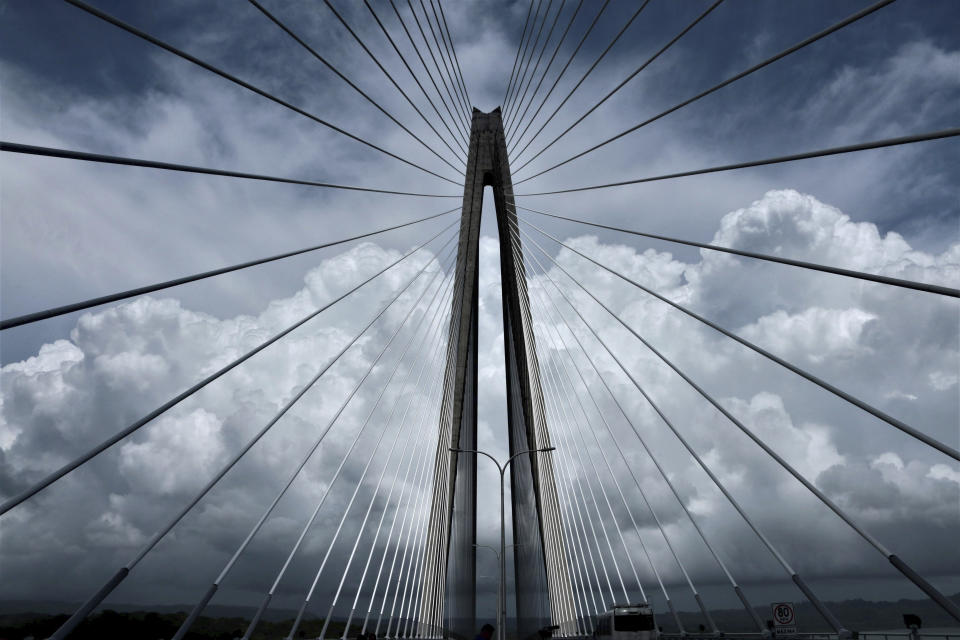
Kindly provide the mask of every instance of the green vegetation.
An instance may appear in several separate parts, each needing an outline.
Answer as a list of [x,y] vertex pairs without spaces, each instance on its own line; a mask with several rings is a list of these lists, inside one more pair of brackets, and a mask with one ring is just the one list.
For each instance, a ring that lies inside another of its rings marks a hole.
[[[118,612],[113,610],[105,610],[84,621],[71,636],[71,640],[159,640],[171,638],[187,615],[185,611],[164,613],[141,611]],[[826,603],[836,615],[850,630],[864,631],[902,628],[902,613],[915,613],[923,619],[925,627],[951,626],[955,624],[936,604],[928,600],[901,600],[894,602],[875,602],[859,600]],[[23,640],[30,637],[37,639],[46,638],[68,618],[66,614],[28,613],[0,614],[0,640]],[[242,637],[250,619],[236,614],[218,617],[201,616],[186,637],[190,640],[232,640]],[[741,608],[711,611],[719,627],[727,632],[756,631]],[[252,640],[285,638],[293,622],[292,618],[284,620],[261,620]],[[828,631],[827,626],[808,602],[797,602],[797,608],[800,631]],[[316,638],[323,625],[323,619],[307,618],[301,624],[296,637]],[[699,613],[681,611],[680,616],[687,631],[696,631],[703,620]],[[670,615],[661,611],[657,615],[658,623],[667,631],[677,630]],[[333,620],[327,631],[327,637],[342,636],[344,621]],[[770,607],[757,607],[758,615],[764,620],[770,618]],[[360,625],[352,625],[347,638],[355,638],[360,632]],[[232,613],[243,609],[231,607],[220,611]],[[960,593],[950,597],[960,603]],[[276,612],[280,618],[285,612]]]
[[[128,640],[132,639],[159,640],[172,637],[187,615],[183,612],[175,613],[136,612],[122,613],[111,610],[105,610],[84,621],[71,636],[71,640]],[[27,613],[0,615],[0,640],[20,640],[31,637],[39,639],[48,637],[70,616]],[[239,617],[205,617],[201,616],[185,637],[189,640],[233,640],[242,636],[250,620]],[[262,620],[252,636],[252,640],[264,640],[285,637],[292,624],[292,620],[274,621]],[[323,619],[306,619],[301,623],[297,636],[305,638],[315,638],[321,631]],[[333,621],[328,629],[327,636],[342,635],[344,623]],[[359,633],[360,627],[351,628],[351,638]]]

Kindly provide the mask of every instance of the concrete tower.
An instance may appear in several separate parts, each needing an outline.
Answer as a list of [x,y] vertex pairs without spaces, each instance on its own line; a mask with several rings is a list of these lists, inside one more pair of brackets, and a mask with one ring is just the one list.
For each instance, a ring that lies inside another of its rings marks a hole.
[[[488,113],[473,110],[454,289],[436,469],[425,556],[423,594],[420,617],[428,634],[447,627],[454,636],[471,638],[476,632],[476,587],[475,564],[476,520],[476,455],[452,453],[450,449],[476,449],[477,439],[477,354],[478,248],[484,187],[492,186],[500,244],[509,444],[511,453],[551,446],[545,414],[521,248],[511,229],[516,222],[511,178],[500,108]],[[575,617],[572,589],[563,548],[559,506],[551,453],[520,455],[510,467],[518,638],[523,638],[548,624],[570,625]]]

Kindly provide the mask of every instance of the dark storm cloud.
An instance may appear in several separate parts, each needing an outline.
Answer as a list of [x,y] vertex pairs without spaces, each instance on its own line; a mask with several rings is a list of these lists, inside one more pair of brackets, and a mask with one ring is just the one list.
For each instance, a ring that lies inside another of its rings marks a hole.
[[[2,4],[3,139],[194,164],[423,192],[458,193],[457,188],[369,150],[68,6],[54,1]],[[400,199],[3,155],[3,317],[369,230],[450,208],[445,200]],[[382,236],[370,245],[313,255],[169,291],[165,295],[4,333],[0,489],[9,494],[162,401],[227,357],[284,325],[440,228],[439,222]],[[955,126],[960,90],[957,8],[947,2],[898,3],[751,77],[573,164],[517,187],[518,193],[596,183]],[[571,196],[521,199],[521,204],[605,222],[957,286],[957,144],[951,140],[832,159]],[[367,318],[400,282],[399,275],[325,316],[323,322],[238,372],[5,518],[1,556],[8,598],[81,599],[137,549]],[[956,447],[958,415],[956,306],[941,300],[659,245],[550,225],[578,247],[786,357],[794,358]],[[949,545],[957,523],[957,467],[639,296],[637,292],[565,254],[560,261],[694,371],[749,425],[782,445],[808,476],[941,585],[960,573]],[[449,176],[453,172],[391,123],[247,3],[239,2],[117,3],[97,6],[384,147]],[[114,595],[114,602],[191,602],[219,570],[285,477],[291,463],[364,371],[389,334],[381,329],[199,506]],[[886,576],[876,556],[738,436],[719,436],[727,426],[595,309],[590,315],[681,424],[692,426],[694,442],[802,570],[824,581],[863,576],[859,590]],[[829,2],[727,3],[518,177],[522,178],[674,104],[862,7]],[[367,387],[231,576],[222,601],[253,602],[261,597],[376,397],[376,383]],[[613,387],[669,464],[679,489],[746,583],[764,585],[779,578],[778,570],[622,378]],[[520,33],[526,3],[445,4],[472,99],[485,111],[500,104]],[[443,155],[450,156],[321,2],[264,4]],[[653,1],[530,150],[544,145],[708,5]],[[481,248],[480,445],[502,456],[506,452],[499,280],[495,230],[487,229]],[[635,449],[627,457],[701,584],[723,580],[650,462]],[[335,487],[277,600],[295,607],[312,579],[353,489],[345,482]],[[612,5],[557,89],[550,110],[595,59],[635,8],[619,2]],[[426,114],[428,109],[362,4],[336,4]],[[615,463],[646,543],[671,588],[682,580],[624,469]],[[372,489],[369,479],[331,556],[315,601],[331,597]],[[480,496],[480,541],[498,539],[497,493]],[[555,74],[597,8],[588,2],[552,70]],[[478,573],[487,596],[496,587],[493,555],[480,551]],[[638,538],[622,505],[612,500],[618,525],[631,546]],[[619,436],[632,437],[610,400],[600,400]],[[372,3],[400,43],[404,42],[388,4]],[[357,482],[365,458],[359,455],[345,468],[347,482]],[[644,559],[634,558],[648,594],[657,597]],[[360,573],[355,562],[344,592],[351,598]],[[480,463],[481,482],[495,487],[494,470]],[[794,536],[796,521],[804,521],[818,536]],[[370,432],[359,447],[368,454],[376,436]]]

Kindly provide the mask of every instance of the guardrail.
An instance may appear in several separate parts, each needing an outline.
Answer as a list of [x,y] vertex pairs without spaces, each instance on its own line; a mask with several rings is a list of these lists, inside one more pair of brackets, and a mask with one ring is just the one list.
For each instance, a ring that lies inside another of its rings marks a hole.
[[[884,640],[910,639],[913,635],[908,632],[900,633],[893,633],[871,632],[859,632],[859,638],[862,640],[878,640],[881,638]],[[960,633],[925,632],[921,629],[916,636],[923,638],[950,640],[960,640]]]
[[[916,636],[907,631],[903,632],[882,632],[866,631],[858,632],[856,637],[860,640],[910,640],[914,638],[919,638],[925,640],[960,640],[960,632],[924,632],[921,628]],[[766,638],[784,638],[796,640],[839,640],[838,634],[824,632],[820,633],[812,632],[800,633],[778,636],[764,634],[756,632],[738,632],[721,634],[725,640],[754,640]],[[714,640],[719,636],[712,634],[688,633],[684,635],[676,633],[661,633],[659,637],[665,640]]]
[[[915,637],[910,632],[884,632],[866,631],[857,633],[858,640],[910,640]],[[839,640],[837,633],[820,632],[807,632],[778,636],[788,640]],[[662,633],[658,636],[663,640],[717,640],[718,636],[713,634],[688,633],[684,635],[676,633]],[[778,637],[755,632],[729,633],[720,634],[724,640],[758,640],[766,638],[773,640]],[[960,632],[925,632],[921,629],[916,637],[922,640],[960,640]],[[553,636],[553,640],[595,640],[593,636]]]

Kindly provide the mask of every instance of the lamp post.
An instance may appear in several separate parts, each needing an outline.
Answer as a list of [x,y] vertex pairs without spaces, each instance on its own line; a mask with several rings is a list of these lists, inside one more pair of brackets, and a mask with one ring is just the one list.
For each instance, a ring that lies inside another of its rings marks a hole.
[[496,465],[500,475],[500,521],[501,537],[500,552],[498,556],[500,567],[500,588],[497,625],[500,640],[506,640],[505,628],[506,614],[505,579],[505,514],[504,485],[505,471],[513,460],[519,456],[531,453],[554,451],[555,447],[532,449],[521,451],[509,457],[502,466],[495,457],[486,452],[474,449],[461,449],[449,447],[450,451],[460,453],[470,453],[479,454],[487,457]]
[[[503,593],[505,589],[505,585],[503,581],[503,573],[501,572],[499,577],[500,577],[498,584],[497,604],[498,618],[499,616],[501,597],[501,593]],[[476,548],[485,548],[491,550],[495,555],[497,559],[499,568],[501,555],[499,551],[494,547],[490,545],[480,544],[473,544],[472,546]],[[505,640],[505,634],[498,630],[499,635],[498,637]],[[522,545],[518,544],[514,544],[506,545],[506,547],[516,547]]]

